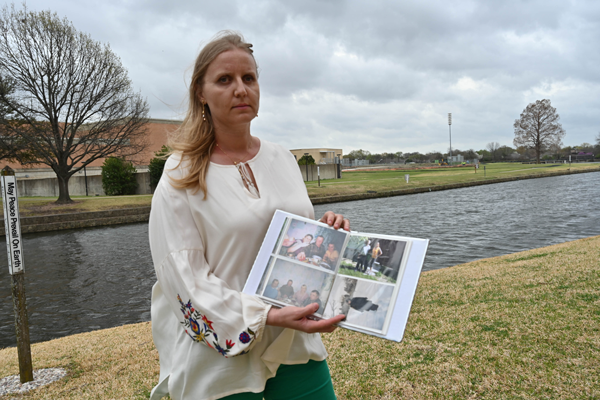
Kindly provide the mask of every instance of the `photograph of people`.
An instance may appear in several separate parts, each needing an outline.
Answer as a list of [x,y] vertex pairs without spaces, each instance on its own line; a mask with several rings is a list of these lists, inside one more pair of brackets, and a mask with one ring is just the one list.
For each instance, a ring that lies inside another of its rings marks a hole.
[[370,244],[370,240],[366,240],[363,245],[361,251],[357,258],[356,270],[359,271],[364,272],[366,271],[367,257],[371,248]]
[[[160,377],[150,396],[150,400],[157,400],[169,394],[172,399],[188,400],[241,398],[248,395],[261,396],[265,393],[279,398],[300,397],[310,392],[311,398],[336,399],[325,358],[327,354],[318,332],[332,332],[343,315],[317,321],[306,318],[318,310],[318,303],[300,307],[275,308],[258,297],[241,293],[275,210],[279,209],[314,220],[314,212],[299,167],[292,154],[286,148],[251,135],[251,123],[259,112],[260,92],[257,67],[251,46],[238,33],[222,32],[204,46],[194,63],[189,90],[189,105],[184,120],[169,140],[171,152],[153,197],[149,225],[149,239],[157,280],[152,292],[152,332],[160,363]],[[328,210],[319,220],[332,228],[350,230],[349,220]],[[291,394],[288,379],[295,381],[300,374],[304,382]],[[317,382],[327,382],[316,391]],[[270,355],[268,363],[262,358],[265,353]],[[296,335],[293,330],[304,332]]]
[[323,246],[324,238],[322,235],[320,235],[316,237],[315,242],[309,245],[306,253],[307,257],[312,257],[316,256],[322,259],[326,251],[324,244]]
[[294,293],[293,285],[293,281],[292,280],[288,280],[287,284],[279,289],[279,295],[278,299],[283,300],[289,299],[293,297]]
[[369,272],[372,270],[372,266],[373,264],[377,259],[377,258],[383,254],[379,242],[376,242],[373,249],[371,253],[371,259],[370,259],[368,268]]
[[[313,239],[313,235],[307,233],[301,240],[293,241],[291,245],[287,247],[282,246],[282,254],[286,254],[289,257],[296,258],[302,262],[306,257],[307,248],[309,247]],[[288,237],[287,241],[291,240]]]
[[309,293],[307,291],[307,286],[303,284],[300,289],[295,293],[294,294],[293,298],[294,302],[298,305],[303,305],[306,299],[309,297]]
[[266,288],[265,289],[263,295],[270,298],[275,299],[277,298],[279,294],[279,290],[278,285],[279,287],[279,282],[277,279],[273,279],[271,285]]
[[[314,298],[313,290],[317,292],[318,296],[312,300],[327,298],[330,292],[336,275],[332,271],[322,269],[311,264],[299,263],[296,261],[283,258],[277,258],[273,264],[271,269],[266,279],[267,283],[276,280],[279,282],[286,282],[286,284],[279,287],[275,304],[284,303],[282,304],[303,307],[311,304],[311,294]],[[259,285],[257,294],[261,295],[262,288]],[[267,288],[265,288],[262,294],[266,298],[266,292]],[[320,314],[322,309],[315,313]],[[295,289],[300,286],[298,290]]]
[[367,280],[348,277],[339,277],[335,282],[331,291],[323,316],[326,317],[333,315],[343,314],[347,316],[343,323],[361,328],[380,332],[384,327],[385,322],[388,317],[388,310],[392,309],[391,301],[394,289],[394,285]]
[[322,303],[320,299],[320,294],[318,290],[312,290],[308,299],[305,300],[304,305],[305,306],[307,306],[313,304],[318,304],[319,308],[319,313],[322,313]]
[[368,279],[390,283],[395,283],[403,265],[405,265],[406,258],[405,255],[409,242],[404,240],[398,240],[376,237],[370,237],[351,235],[343,254],[338,273],[346,275],[358,276]]
[[328,248],[323,257],[323,262],[327,263],[331,268],[335,268],[335,266],[339,257],[339,253],[335,249],[335,245],[331,242],[328,246]]

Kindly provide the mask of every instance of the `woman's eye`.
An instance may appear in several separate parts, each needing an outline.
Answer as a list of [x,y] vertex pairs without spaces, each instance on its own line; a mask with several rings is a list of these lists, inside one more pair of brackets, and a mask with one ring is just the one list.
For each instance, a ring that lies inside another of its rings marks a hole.
[[222,76],[224,77],[220,77],[218,81],[221,83],[227,83],[229,79],[227,76]]
[[250,82],[254,81],[254,77],[250,75],[245,76],[244,78],[246,82]]

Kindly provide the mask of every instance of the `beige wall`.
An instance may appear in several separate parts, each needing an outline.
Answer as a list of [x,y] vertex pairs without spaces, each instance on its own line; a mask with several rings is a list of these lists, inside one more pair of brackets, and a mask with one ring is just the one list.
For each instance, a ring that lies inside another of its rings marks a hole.
[[335,158],[340,153],[343,158],[343,153],[342,149],[320,148],[314,148],[312,149],[294,149],[289,151],[296,157],[296,161],[303,157],[305,153],[309,153],[315,160],[316,164],[334,163]]
[[[300,170],[303,177],[304,181],[318,181],[319,174],[321,180],[328,179],[337,179],[337,172],[338,164],[326,164],[324,165],[299,165]],[[307,171],[308,173],[308,180],[307,177]]]
[[[58,197],[59,193],[57,178],[26,179],[17,179],[17,192],[19,197],[30,196]],[[74,175],[69,180],[69,194],[72,196],[86,196],[86,181],[84,176]],[[88,196],[105,195],[102,185],[102,179],[101,175],[87,176]],[[135,194],[151,194],[150,177],[148,172],[136,173],[136,179],[139,184]]]

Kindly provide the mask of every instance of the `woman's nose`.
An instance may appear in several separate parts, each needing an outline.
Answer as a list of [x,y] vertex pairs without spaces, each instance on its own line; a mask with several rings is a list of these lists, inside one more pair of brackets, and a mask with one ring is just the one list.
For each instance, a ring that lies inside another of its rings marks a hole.
[[240,77],[235,80],[235,84],[234,95],[238,96],[242,96],[247,94],[246,89],[245,83],[243,81],[241,77]]

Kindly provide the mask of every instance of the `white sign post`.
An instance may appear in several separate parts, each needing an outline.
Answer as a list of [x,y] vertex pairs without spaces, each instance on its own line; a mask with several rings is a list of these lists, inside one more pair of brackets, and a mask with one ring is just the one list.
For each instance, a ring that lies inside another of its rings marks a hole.
[[12,288],[13,308],[14,312],[20,375],[21,383],[33,381],[33,374],[31,356],[29,331],[24,282],[24,269],[21,233],[17,191],[17,184],[14,172],[10,167],[6,166],[1,172],[0,178],[3,204],[5,232],[6,236],[9,271],[12,279]]
[[320,188],[320,168],[321,167],[317,166],[318,180],[318,185]]
[[409,183],[409,174],[406,174],[404,175],[406,183]]

